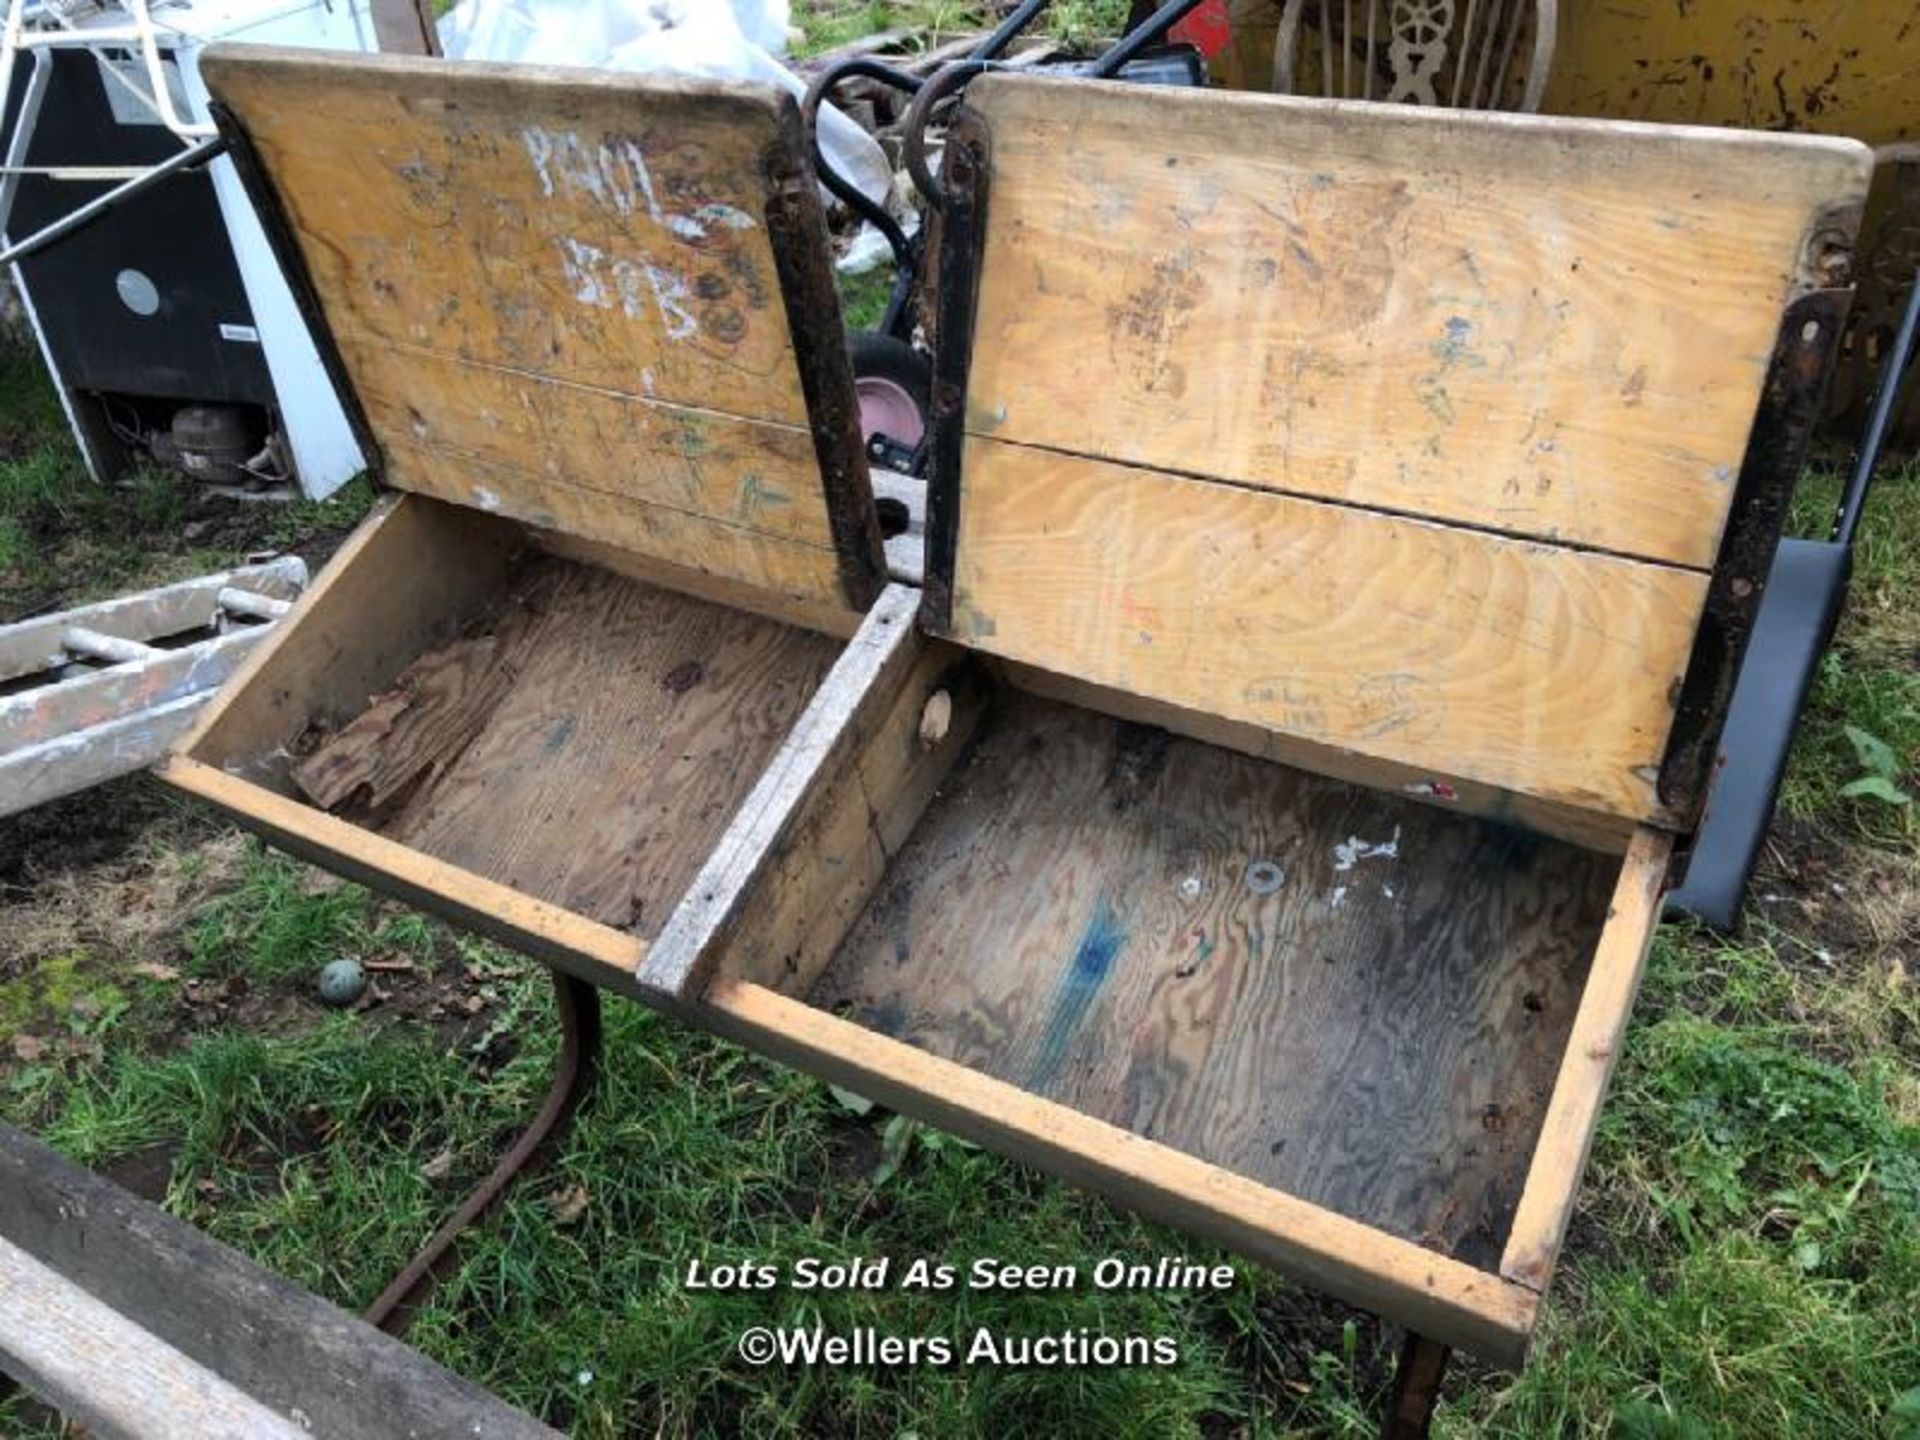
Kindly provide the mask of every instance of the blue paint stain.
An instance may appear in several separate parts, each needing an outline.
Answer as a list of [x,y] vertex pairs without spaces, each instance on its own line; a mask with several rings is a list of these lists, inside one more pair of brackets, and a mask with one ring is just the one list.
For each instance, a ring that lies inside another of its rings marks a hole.
[[1097,995],[1126,939],[1111,905],[1103,893],[1097,900],[1057,992],[1032,1069],[1031,1087],[1044,1090],[1054,1078],[1085,1015]]
[[1430,344],[1429,350],[1445,369],[1471,358],[1469,350],[1474,328],[1471,322],[1464,317],[1456,316],[1445,321],[1443,338]]
[[544,744],[544,752],[548,755],[556,754],[565,747],[572,735],[577,724],[574,716],[565,716],[558,722]]

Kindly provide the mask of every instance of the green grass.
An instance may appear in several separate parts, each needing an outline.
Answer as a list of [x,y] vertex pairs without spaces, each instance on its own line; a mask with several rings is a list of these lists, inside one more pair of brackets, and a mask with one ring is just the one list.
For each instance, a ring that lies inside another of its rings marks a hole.
[[[1823,662],[1782,791],[1781,809],[1796,818],[1831,817],[1859,837],[1899,846],[1916,837],[1916,807],[1866,795],[1847,797],[1840,792],[1870,772],[1848,727],[1882,743],[1892,753],[1895,789],[1906,787],[1920,761],[1920,609],[1913,602],[1920,589],[1920,466],[1910,466],[1883,477],[1874,492],[1857,547],[1856,572],[1849,600],[1849,619]],[[1837,472],[1810,474],[1797,495],[1791,524],[1797,533],[1823,537],[1828,530],[1840,482]]]
[[374,945],[370,895],[357,885],[336,881],[257,843],[251,846],[240,884],[210,903],[187,924],[183,940],[191,971],[204,975],[242,974],[269,981],[292,979],[315,972],[336,956],[362,953]]
[[891,265],[882,265],[863,273],[841,277],[841,297],[843,324],[850,330],[875,330],[884,316],[894,279],[894,271]]
[[[880,31],[897,30],[910,31],[917,45],[929,48],[958,33],[988,29],[999,20],[999,12],[968,0],[801,0],[793,6],[792,22],[804,38],[792,48],[795,55],[808,56]],[[1088,48],[1123,31],[1129,11],[1129,0],[1054,0],[1029,29],[1028,34],[1052,39],[1076,48]]]

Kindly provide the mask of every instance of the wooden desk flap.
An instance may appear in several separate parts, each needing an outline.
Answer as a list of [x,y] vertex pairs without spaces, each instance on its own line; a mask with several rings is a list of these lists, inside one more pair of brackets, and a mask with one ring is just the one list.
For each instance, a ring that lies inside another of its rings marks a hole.
[[[957,166],[948,226],[975,280],[970,370],[942,369],[967,397],[937,440],[930,589],[935,624],[968,643],[1042,668],[1422,772],[1633,820],[1682,823],[1697,797],[1658,783],[1720,556],[1738,535],[1747,569],[1770,549],[1797,452],[1795,432],[1754,465],[1747,452],[1788,306],[1825,296],[1810,330],[1795,318],[1788,403],[1823,371],[1871,158],[1851,141],[987,77],[967,93],[984,172]],[[1743,579],[1711,645],[1713,665],[1733,663],[1753,585]]]
[[380,459],[385,482],[805,600],[864,609],[885,572],[819,208],[792,100],[770,89],[594,72],[222,46],[202,62],[206,81],[257,159]]

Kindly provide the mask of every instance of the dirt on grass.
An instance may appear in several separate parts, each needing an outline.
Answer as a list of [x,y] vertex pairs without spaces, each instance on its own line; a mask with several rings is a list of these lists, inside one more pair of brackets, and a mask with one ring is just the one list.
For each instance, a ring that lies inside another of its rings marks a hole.
[[1815,965],[1834,973],[1869,967],[1904,976],[1915,955],[1920,955],[1920,869],[1910,857],[1872,845],[1834,838],[1830,831],[1809,821],[1779,815],[1763,846],[1749,895],[1750,913],[1776,925],[1788,926],[1803,941],[1781,957],[1790,965]]
[[[136,775],[0,822],[0,903],[7,919],[0,935],[0,1083],[25,1066],[51,1060],[93,1064],[102,1058],[101,1030],[115,1022],[137,988],[141,1049],[155,1055],[178,1051],[199,1034],[232,1029],[277,1036],[303,1033],[329,1014],[310,971],[262,980],[237,967],[220,974],[196,973],[186,934],[208,904],[237,886],[259,843],[176,798],[149,777]],[[476,1044],[486,1032],[508,974],[484,960],[468,960],[440,933],[429,957],[376,948],[361,956],[370,983],[353,1010],[379,1026],[407,1022],[430,1026],[438,1043],[450,1048]],[[310,871],[301,882],[306,896],[325,895],[349,884],[324,872]],[[368,930],[379,935],[382,921],[407,914],[401,907],[373,899]],[[493,1065],[506,1063],[514,1047],[506,1040],[481,1059]]]

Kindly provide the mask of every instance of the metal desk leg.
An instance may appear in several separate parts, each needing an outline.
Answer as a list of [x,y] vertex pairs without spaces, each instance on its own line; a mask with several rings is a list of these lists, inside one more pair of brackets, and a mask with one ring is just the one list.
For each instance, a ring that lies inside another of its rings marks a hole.
[[602,1028],[599,994],[594,986],[554,969],[552,973],[563,1041],[551,1086],[539,1113],[490,1173],[364,1313],[366,1321],[393,1334],[402,1333],[417,1307],[418,1295],[434,1277],[435,1270],[459,1235],[480,1216],[550,1140],[557,1138],[592,1085],[600,1052]]
[[1408,1332],[1397,1366],[1387,1414],[1382,1429],[1383,1440],[1426,1440],[1451,1351],[1450,1347],[1413,1332]]

